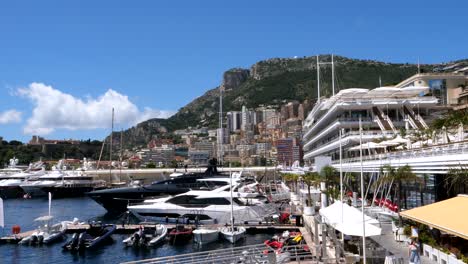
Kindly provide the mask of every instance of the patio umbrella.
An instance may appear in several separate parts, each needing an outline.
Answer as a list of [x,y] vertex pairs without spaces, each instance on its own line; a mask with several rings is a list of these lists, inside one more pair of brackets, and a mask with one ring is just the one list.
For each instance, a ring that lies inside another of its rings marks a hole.
[[464,127],[462,123],[460,123],[458,127],[458,132],[457,130],[458,134],[457,132],[458,136],[458,141],[463,141],[464,139]]
[[446,127],[444,125],[442,128],[442,144],[448,144],[449,142],[449,140]]
[[[368,143],[363,143],[362,145],[362,149],[373,149],[383,148],[387,147],[374,142],[366,142]],[[351,151],[352,150],[360,150],[361,146],[361,145],[356,146],[348,149]]]

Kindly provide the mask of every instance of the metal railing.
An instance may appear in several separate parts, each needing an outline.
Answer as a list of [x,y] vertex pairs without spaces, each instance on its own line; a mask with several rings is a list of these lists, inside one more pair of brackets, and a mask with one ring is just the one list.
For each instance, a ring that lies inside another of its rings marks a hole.
[[[363,156],[363,161],[376,160],[392,160],[406,158],[410,158],[427,157],[445,155],[455,155],[464,153],[468,153],[468,141],[461,142],[457,142],[453,143],[420,148],[409,150],[405,150],[401,151],[378,154]],[[354,157],[341,160],[344,163],[349,163],[356,162],[360,161],[360,157]],[[332,163],[335,164],[339,164],[339,160]]]
[[306,260],[313,260],[315,259],[309,251],[304,249],[304,245],[284,246],[280,252],[276,251],[270,247],[263,244],[257,244],[246,246],[229,248],[199,252],[154,258],[143,260],[124,262],[127,264],[135,264],[150,263],[154,264],[165,263],[183,264],[194,263],[202,264],[207,263],[214,263],[218,264],[229,263],[243,263],[247,264],[260,263],[264,264],[273,263],[289,263],[293,262],[300,263]]

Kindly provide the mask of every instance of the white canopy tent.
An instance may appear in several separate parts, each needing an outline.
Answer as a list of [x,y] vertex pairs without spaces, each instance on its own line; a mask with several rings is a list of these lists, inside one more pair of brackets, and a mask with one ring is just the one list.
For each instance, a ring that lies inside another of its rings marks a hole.
[[[355,236],[363,236],[362,212],[355,208],[341,202],[341,201],[337,201],[329,206],[325,208],[320,209],[320,214],[323,218],[326,223],[334,228],[339,231],[346,235]],[[366,215],[364,216],[365,222],[365,236],[367,237],[381,235],[381,229],[378,227],[371,224],[376,224],[380,223],[376,220]]]

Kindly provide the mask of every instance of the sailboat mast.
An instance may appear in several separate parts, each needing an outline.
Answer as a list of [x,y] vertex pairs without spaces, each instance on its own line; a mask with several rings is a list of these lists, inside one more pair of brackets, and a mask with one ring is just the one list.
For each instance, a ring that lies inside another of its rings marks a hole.
[[113,139],[114,123],[114,108],[112,108],[112,112],[111,127],[110,141],[109,146],[109,180],[109,184],[112,184],[112,143]]
[[317,67],[316,65],[317,71],[317,103],[320,103],[320,68],[319,59],[319,55],[316,56],[317,62]]
[[[343,195],[343,183],[342,164],[342,139],[343,133],[342,128],[340,128],[339,133],[339,150],[340,168],[340,199],[342,204],[341,209],[342,209],[341,216],[341,221],[343,224],[344,219],[343,212],[343,202],[344,204]],[[343,232],[341,238],[343,242],[344,240],[344,236]]]
[[219,102],[220,106],[219,107],[219,119],[218,146],[218,157],[219,163],[222,167],[223,161],[223,143],[224,137],[223,132],[223,116],[222,112],[223,106],[223,99],[222,101],[223,93],[223,86],[221,85],[219,89],[220,89],[220,93]]
[[231,163],[229,163],[230,182],[230,189],[231,205],[231,224],[232,232],[234,232],[234,224],[233,207],[233,195],[232,188],[233,190],[232,185],[232,178]]
[[359,128],[360,140],[359,138],[360,146],[360,166],[361,186],[361,201],[362,219],[363,231],[362,235],[363,255],[363,263],[366,264],[366,252],[365,231],[365,222],[364,205],[365,201],[364,192],[364,184],[363,167],[362,138],[362,129],[361,116],[359,116]]
[[120,155],[119,164],[120,162],[119,166],[120,170],[119,177],[119,184],[121,181],[122,168],[123,152],[123,130],[121,127],[120,140]]
[[334,61],[334,56],[332,53],[331,58],[332,74],[332,94],[334,97],[335,93],[335,76]]

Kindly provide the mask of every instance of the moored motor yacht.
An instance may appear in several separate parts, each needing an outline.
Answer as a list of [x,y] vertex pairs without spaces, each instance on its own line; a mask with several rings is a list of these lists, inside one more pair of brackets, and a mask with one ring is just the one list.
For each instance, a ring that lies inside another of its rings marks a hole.
[[[128,210],[142,220],[151,220],[160,222],[171,221],[167,219],[177,219],[181,218],[190,221],[197,222],[201,224],[221,224],[231,222],[231,207],[230,186],[228,185],[210,191],[204,190],[196,190],[170,197],[148,200],[144,203],[139,205],[128,206]],[[266,198],[258,194],[252,193],[233,192],[233,203],[232,210],[235,223],[243,223],[247,221],[257,222],[262,221],[267,217],[277,213],[275,208],[269,204],[265,203]]]
[[24,193],[23,189],[19,186],[24,182],[29,179],[35,179],[45,174],[45,170],[43,169],[39,171],[31,171],[33,172],[28,171],[12,174],[3,178],[0,182],[0,197],[5,198],[16,198],[21,197]]
[[53,170],[41,176],[34,178],[30,178],[26,180],[22,183],[20,185],[24,192],[25,193],[33,197],[37,197],[44,196],[48,193],[41,188],[54,186],[60,182],[65,175],[65,173],[59,170]]
[[[214,176],[210,173],[205,172],[206,173],[180,174],[174,174],[168,179],[157,181],[147,185],[136,185],[125,187],[101,190],[89,192],[87,195],[105,208],[108,212],[115,213],[121,213],[126,211],[129,204],[134,204],[143,202],[146,199],[163,196],[180,194],[195,189],[212,189],[228,183],[211,180]],[[206,181],[201,181],[201,179],[206,179]]]
[[72,171],[70,172],[66,172],[59,181],[57,181],[54,185],[42,187],[41,190],[46,193],[50,192],[55,198],[64,197],[74,197],[81,196],[88,192],[95,190],[101,189],[106,187],[106,182],[103,180],[98,180],[93,176],[88,175],[83,172]]

